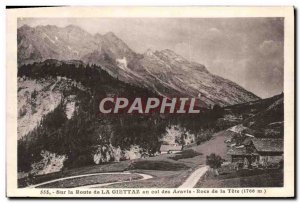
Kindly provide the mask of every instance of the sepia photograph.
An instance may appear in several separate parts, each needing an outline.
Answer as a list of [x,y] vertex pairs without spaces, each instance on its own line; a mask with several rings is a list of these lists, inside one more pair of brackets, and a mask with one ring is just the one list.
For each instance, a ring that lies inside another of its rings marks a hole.
[[[293,55],[293,45],[288,47],[286,38],[293,40],[293,29],[284,15],[229,17],[211,16],[133,17],[81,17],[70,13],[68,17],[55,16],[43,17],[14,16],[16,48],[14,60],[15,68],[14,84],[16,92],[12,93],[13,117],[16,129],[7,135],[15,145],[7,151],[14,151],[13,167],[9,179],[15,181],[14,190],[37,191],[41,197],[83,195],[98,197],[120,195],[155,197],[186,196],[200,197],[204,194],[214,197],[215,188],[219,196],[249,195],[269,197],[277,194],[272,189],[283,191],[287,185],[293,189],[294,154],[293,150],[294,94],[293,89],[287,87],[294,87],[293,65],[287,66],[287,61],[294,62],[286,54],[289,49]],[[282,192],[281,196],[295,194]],[[165,195],[163,189],[170,189]],[[44,8],[36,8],[42,12]],[[153,189],[159,189],[157,194]]]

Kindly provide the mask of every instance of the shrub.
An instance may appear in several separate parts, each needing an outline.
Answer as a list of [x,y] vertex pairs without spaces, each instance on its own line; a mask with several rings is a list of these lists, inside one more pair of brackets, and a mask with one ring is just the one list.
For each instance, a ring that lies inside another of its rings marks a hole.
[[142,150],[140,147],[141,146],[135,145],[131,145],[129,150],[125,150],[124,152],[124,156],[126,160],[131,160],[141,158],[141,154]]
[[68,158],[64,155],[58,155],[54,153],[48,152],[50,151],[44,151],[44,149],[41,153],[42,158],[43,159],[38,162],[32,164],[31,167],[32,167],[31,174],[36,175],[41,175],[56,172],[60,171],[63,168],[64,164],[63,166],[64,161]]
[[215,131],[212,129],[207,129],[205,130],[201,129],[197,136],[196,141],[197,139],[197,145],[199,145],[203,142],[210,140]]
[[73,167],[71,168],[77,167],[81,167],[89,164],[91,159],[89,155],[79,155],[78,158],[76,158],[72,160],[70,160],[71,164],[69,162],[69,167]]
[[184,133],[184,129],[179,126],[173,125],[166,127],[166,133],[161,140],[164,144],[170,145],[179,144],[183,144],[182,136],[185,132]]
[[93,157],[94,163],[98,164],[102,163],[106,163],[112,161],[114,159],[112,146],[104,145],[99,145],[96,151],[93,155]]
[[282,158],[279,163],[279,169],[283,169],[284,165],[284,160]]
[[210,155],[206,157],[206,164],[210,166],[211,168],[216,169],[220,168],[222,163],[223,163],[224,160],[219,156],[213,153],[211,154]]
[[19,117],[22,117],[26,115],[27,111],[26,106],[22,106],[24,107],[20,108],[19,113]]

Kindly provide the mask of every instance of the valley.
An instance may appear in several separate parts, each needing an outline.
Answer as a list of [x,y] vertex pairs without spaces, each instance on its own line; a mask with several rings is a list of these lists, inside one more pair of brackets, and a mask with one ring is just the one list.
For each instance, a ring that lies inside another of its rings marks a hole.
[[[24,25],[18,29],[18,187],[68,188],[85,187],[146,188],[209,187],[208,185],[227,186],[221,178],[234,177],[240,183],[240,177],[245,176],[246,182],[251,182],[252,178],[236,170],[244,169],[254,176],[265,176],[270,167],[277,167],[273,174],[281,174],[279,168],[282,164],[268,164],[268,160],[282,156],[282,144],[284,123],[283,112],[283,93],[266,99],[262,99],[233,82],[209,72],[204,65],[190,61],[168,49],[157,51],[149,50],[142,54],[136,53],[112,32],[102,35],[98,34],[92,35],[79,27],[71,25],[66,27],[48,26],[31,27]],[[214,166],[209,163],[210,156],[220,162]],[[180,101],[185,98],[190,99],[190,107]],[[261,150],[265,144],[271,152]],[[226,173],[226,163],[230,166]],[[170,108],[169,113],[164,110]]]

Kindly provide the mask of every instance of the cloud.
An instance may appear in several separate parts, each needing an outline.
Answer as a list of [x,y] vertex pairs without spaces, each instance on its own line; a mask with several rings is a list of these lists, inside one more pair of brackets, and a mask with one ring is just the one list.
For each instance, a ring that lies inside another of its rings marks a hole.
[[177,43],[174,48],[174,51],[179,54],[186,58],[186,59],[191,60],[191,47],[188,43],[182,42],[178,43]]
[[204,34],[203,36],[204,40],[206,38],[208,40],[218,40],[224,38],[222,37],[226,37],[221,30],[215,27],[213,27],[209,28]]
[[214,27],[210,28],[208,31],[211,33],[215,33],[220,34],[221,32],[218,28]]
[[266,40],[264,41],[259,45],[259,49],[260,53],[266,56],[276,55],[278,54],[282,54],[283,47],[283,43],[279,41],[270,40]]
[[239,58],[235,59],[223,57],[218,57],[210,63],[209,66],[213,68],[212,73],[219,75],[221,75],[226,78],[238,83],[239,84],[244,87],[246,87],[247,76],[245,73],[245,69],[246,69],[249,62],[249,59],[245,58]]
[[[252,52],[250,56],[251,56],[249,61],[245,69],[249,79],[248,81],[249,90],[255,92],[260,96],[265,97],[269,97],[279,93],[279,92],[283,90],[283,70],[284,65],[283,50],[283,42],[269,39],[265,39],[260,43],[258,43],[257,47],[256,52]],[[250,80],[256,81],[255,83]]]

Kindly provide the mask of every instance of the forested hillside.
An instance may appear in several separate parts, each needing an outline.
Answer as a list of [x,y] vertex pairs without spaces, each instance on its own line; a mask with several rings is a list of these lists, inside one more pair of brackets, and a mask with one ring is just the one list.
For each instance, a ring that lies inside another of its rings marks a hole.
[[[99,113],[99,103],[102,98],[107,97],[145,98],[152,97],[160,97],[155,93],[140,87],[125,83],[111,76],[98,65],[87,65],[79,61],[69,61],[47,60],[43,62],[21,66],[18,71],[19,83],[18,105],[22,104],[19,109],[19,118],[25,125],[31,122],[33,117],[38,118],[32,130],[19,137],[18,146],[18,170],[27,172],[39,167],[36,163],[40,164],[46,156],[57,160],[54,164],[64,165],[60,167],[76,167],[95,163],[99,164],[112,161],[119,161],[123,159],[132,159],[140,157],[144,154],[148,156],[158,152],[162,138],[167,134],[172,126],[176,126],[176,130],[182,132],[181,138],[176,140],[179,144],[183,143],[185,134],[193,135],[198,143],[208,139],[212,133],[220,128],[216,126],[217,119],[223,115],[223,110],[217,106],[212,109],[202,109],[200,114],[189,115],[159,114],[146,115],[142,114],[115,114],[105,115]],[[40,99],[52,94],[59,94],[56,100],[57,105],[50,112],[40,110],[45,108]],[[24,91],[29,88],[29,81],[39,84],[43,88],[29,92]],[[33,110],[25,105],[35,106]],[[21,102],[25,98],[28,102]],[[44,166],[40,166],[42,171]]]

